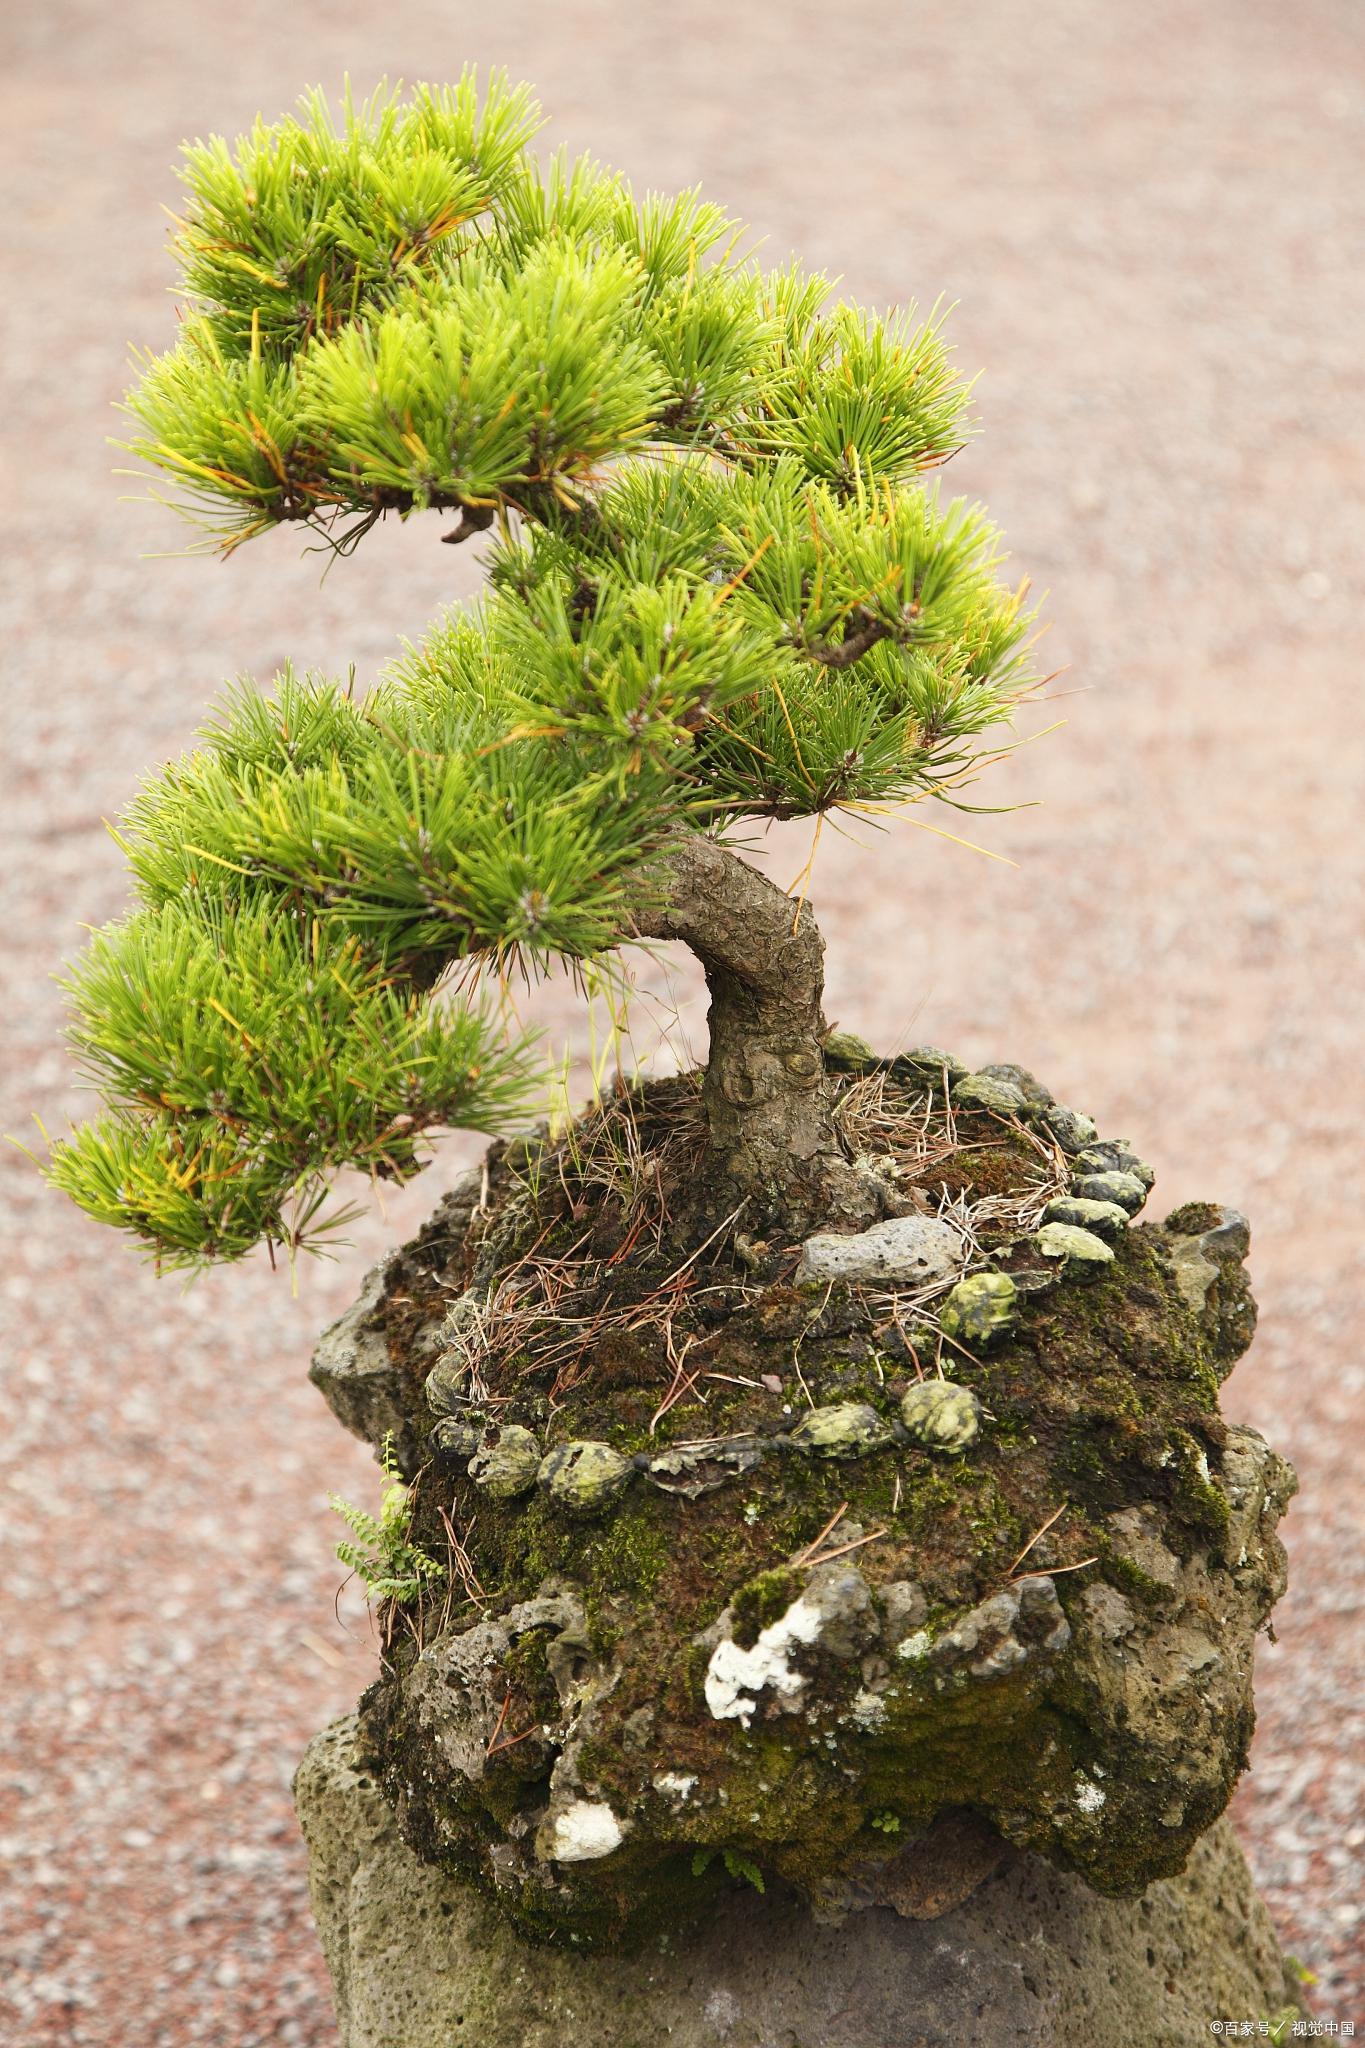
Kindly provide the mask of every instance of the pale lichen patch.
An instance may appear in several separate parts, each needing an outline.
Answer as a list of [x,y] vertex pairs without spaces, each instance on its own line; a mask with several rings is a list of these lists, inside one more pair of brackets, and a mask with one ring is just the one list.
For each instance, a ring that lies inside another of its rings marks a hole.
[[654,1790],[664,1797],[684,1804],[692,1795],[698,1782],[696,1774],[666,1771],[655,1774],[653,1781]]
[[605,1802],[580,1800],[560,1810],[549,1825],[544,1846],[546,1855],[557,1862],[580,1862],[593,1860],[612,1854],[624,1840],[624,1831],[616,1815]]
[[751,1724],[761,1694],[766,1691],[785,1712],[798,1709],[808,1682],[792,1661],[795,1650],[816,1643],[826,1620],[823,1609],[803,1597],[794,1602],[779,1619],[762,1630],[752,1648],[745,1649],[729,1638],[718,1644],[712,1654],[705,1679],[705,1697],[709,1711],[715,1719],[737,1718],[746,1729]]

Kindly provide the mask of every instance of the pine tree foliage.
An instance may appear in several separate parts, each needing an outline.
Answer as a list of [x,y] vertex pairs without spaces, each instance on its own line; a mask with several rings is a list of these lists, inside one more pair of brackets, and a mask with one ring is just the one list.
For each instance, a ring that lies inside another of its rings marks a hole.
[[327,679],[282,674],[270,695],[239,685],[193,752],[144,785],[120,826],[137,900],[130,917],[97,937],[69,980],[76,1058],[108,1106],[52,1155],[50,1175],[95,1216],[129,1229],[170,1265],[239,1256],[261,1239],[293,1249],[326,1238],[326,1189],[343,1168],[404,1181],[442,1127],[502,1128],[526,1102],[537,1064],[483,994],[512,968],[599,956],[628,933],[668,834],[959,795],[1031,683],[1024,593],[1002,583],[1000,541],[979,508],[945,500],[927,478],[971,429],[938,314],[880,319],[832,299],[823,276],[757,266],[732,221],[697,194],[644,198],[590,160],[531,156],[540,117],[525,89],[467,74],[455,85],[348,105],[338,121],[316,94],[289,120],[187,149],[176,247],[187,304],[177,347],[140,365],[130,445],[213,544],[229,550],[279,523],[302,522],[344,554],[382,517],[434,509],[489,537],[489,589],[405,651],[362,705]]

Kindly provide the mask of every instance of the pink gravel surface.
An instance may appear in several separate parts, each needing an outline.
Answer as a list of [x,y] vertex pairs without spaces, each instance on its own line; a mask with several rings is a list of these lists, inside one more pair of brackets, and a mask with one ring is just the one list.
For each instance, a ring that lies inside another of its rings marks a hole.
[[[470,58],[534,79],[555,119],[550,140],[593,149],[646,186],[696,182],[875,305],[948,295],[963,363],[981,369],[986,435],[953,465],[953,487],[985,496],[1049,603],[1062,730],[997,774],[982,799],[1042,804],[967,827],[1019,865],[993,864],[905,824],[825,835],[815,890],[830,942],[830,1012],[886,1047],[930,1038],[974,1060],[1018,1058],[1158,1165],[1158,1211],[1199,1194],[1249,1211],[1263,1330],[1224,1399],[1296,1461],[1304,1491],[1289,1520],[1292,1587],[1259,1665],[1261,1725],[1237,1820],[1286,1944],[1317,1973],[1319,2011],[1365,2028],[1360,1920],[1362,1295],[1361,1018],[1365,1014],[1359,622],[1365,597],[1361,340],[1365,322],[1365,18],[1355,0],[1158,0],[1138,10],[1084,0],[710,4],[403,4],[46,4],[9,9],[3,35],[5,482],[1,1131],[74,1112],[52,971],[124,898],[120,856],[102,829],[145,766],[184,747],[223,677],[294,659],[371,678],[396,643],[478,576],[424,521],[377,533],[327,580],[280,535],[222,565],[143,556],[183,543],[167,514],[121,501],[106,445],[129,338],[162,346],[172,332],[160,213],[178,140],[282,109],[305,83],[451,76]],[[297,1297],[259,1261],[181,1292],[43,1188],[20,1153],[1,1150],[5,1738],[0,1790],[0,2034],[6,2042],[116,2048],[335,2043],[287,1783],[306,1737],[349,1705],[375,1666],[362,1609],[338,1587],[327,1491],[369,1498],[373,1469],[304,1381],[312,1333],[351,1299],[365,1264],[421,1216],[473,1146],[459,1144],[340,1260],[302,1272]],[[775,872],[795,874],[809,836],[774,834]],[[583,1029],[562,989],[540,1006],[560,1034]],[[695,1031],[695,980],[678,981]]]

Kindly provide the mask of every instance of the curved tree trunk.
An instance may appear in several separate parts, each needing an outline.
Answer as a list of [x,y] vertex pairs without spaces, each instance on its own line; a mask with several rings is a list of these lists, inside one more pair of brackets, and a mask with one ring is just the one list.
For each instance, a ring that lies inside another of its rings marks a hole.
[[832,1120],[832,1093],[823,1058],[823,941],[813,916],[737,855],[712,839],[691,835],[673,840],[650,865],[658,900],[635,916],[635,936],[682,941],[700,958],[710,994],[710,1047],[704,1085],[715,1181],[795,1218],[871,1221],[878,1208],[868,1180],[849,1163]]

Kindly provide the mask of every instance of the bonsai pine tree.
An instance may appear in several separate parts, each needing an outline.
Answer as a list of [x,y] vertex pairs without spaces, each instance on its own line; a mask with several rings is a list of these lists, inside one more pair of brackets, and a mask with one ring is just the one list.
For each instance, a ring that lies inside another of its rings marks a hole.
[[[181,338],[131,392],[132,446],[224,552],[283,524],[346,556],[384,516],[436,512],[445,541],[485,537],[488,591],[403,652],[368,695],[294,673],[229,695],[197,750],[145,784],[121,826],[138,902],[93,942],[70,979],[75,1052],[106,1106],[51,1154],[51,1179],[171,1267],[325,1242],[342,1171],[408,1180],[445,1127],[499,1131],[524,1120],[547,1074],[501,998],[506,981],[566,960],[586,979],[628,941],[681,941],[702,961],[711,997],[704,1077],[623,1088],[560,1136],[494,1148],[318,1344],[312,1375],[340,1419],[378,1449],[386,1480],[379,1515],[348,1509],[345,1557],[384,1605],[383,1663],[354,1724],[315,1743],[298,1785],[340,1997],[373,1974],[384,2012],[433,2011],[408,2038],[494,2038],[601,2039],[588,1977],[555,2005],[520,1937],[586,1952],[668,1937],[623,1989],[640,2039],[675,1937],[723,1884],[779,1878],[828,1911],[929,1893],[961,1902],[1011,1848],[1047,1857],[1114,1898],[1173,1875],[1227,1802],[1251,1732],[1251,1645],[1284,1581],[1274,1526],[1294,1483],[1267,1445],[1217,1415],[1217,1387],[1253,1328],[1244,1219],[1207,1203],[1140,1225],[1153,1169],[1019,1068],[829,1054],[814,917],[740,857],[733,839],[763,821],[957,802],[1030,683],[1027,614],[979,509],[941,499],[931,477],[970,429],[937,316],[873,318],[800,269],[762,270],[731,221],[696,195],[642,199],[591,161],[537,163],[528,94],[470,78],[297,119],[187,151]],[[493,1902],[518,1941],[508,1948],[458,1895],[337,1931],[348,1898],[405,1900],[394,1832],[426,1863]],[[859,1943],[824,1948],[831,1992],[881,2041],[888,1949],[860,1982]],[[1017,1912],[1077,1925],[1029,1879]],[[776,1987],[789,2012],[826,1968],[821,1960]],[[1167,1949],[1139,1944],[1167,1991]]]
[[938,315],[879,318],[833,298],[824,276],[757,265],[733,220],[696,194],[643,198],[587,158],[539,163],[528,151],[540,122],[526,90],[471,76],[347,107],[338,124],[315,94],[293,119],[187,148],[175,245],[186,300],[177,346],[145,361],[128,402],[134,449],[218,550],[293,524],[344,556],[386,515],[442,514],[447,543],[488,535],[488,592],[404,651],[362,704],[336,682],[284,672],[269,693],[238,687],[192,753],[144,784],[121,824],[137,907],[94,939],[70,980],[75,1053],[106,1107],[52,1153],[50,1177],[95,1217],[131,1231],[168,1267],[239,1257],[260,1241],[294,1251],[326,1235],[329,1185],[347,1167],[404,1182],[442,1128],[500,1129],[524,1114],[541,1072],[533,1049],[505,1028],[499,981],[559,960],[591,964],[631,939],[679,939],[702,960],[711,996],[705,1190],[798,1216],[870,1221],[876,1198],[840,1149],[822,1057],[822,944],[810,909],[776,889],[726,843],[743,823],[955,799],[1027,686],[1028,611],[999,580],[1000,545],[982,513],[925,482],[970,432],[967,389],[952,367]]

